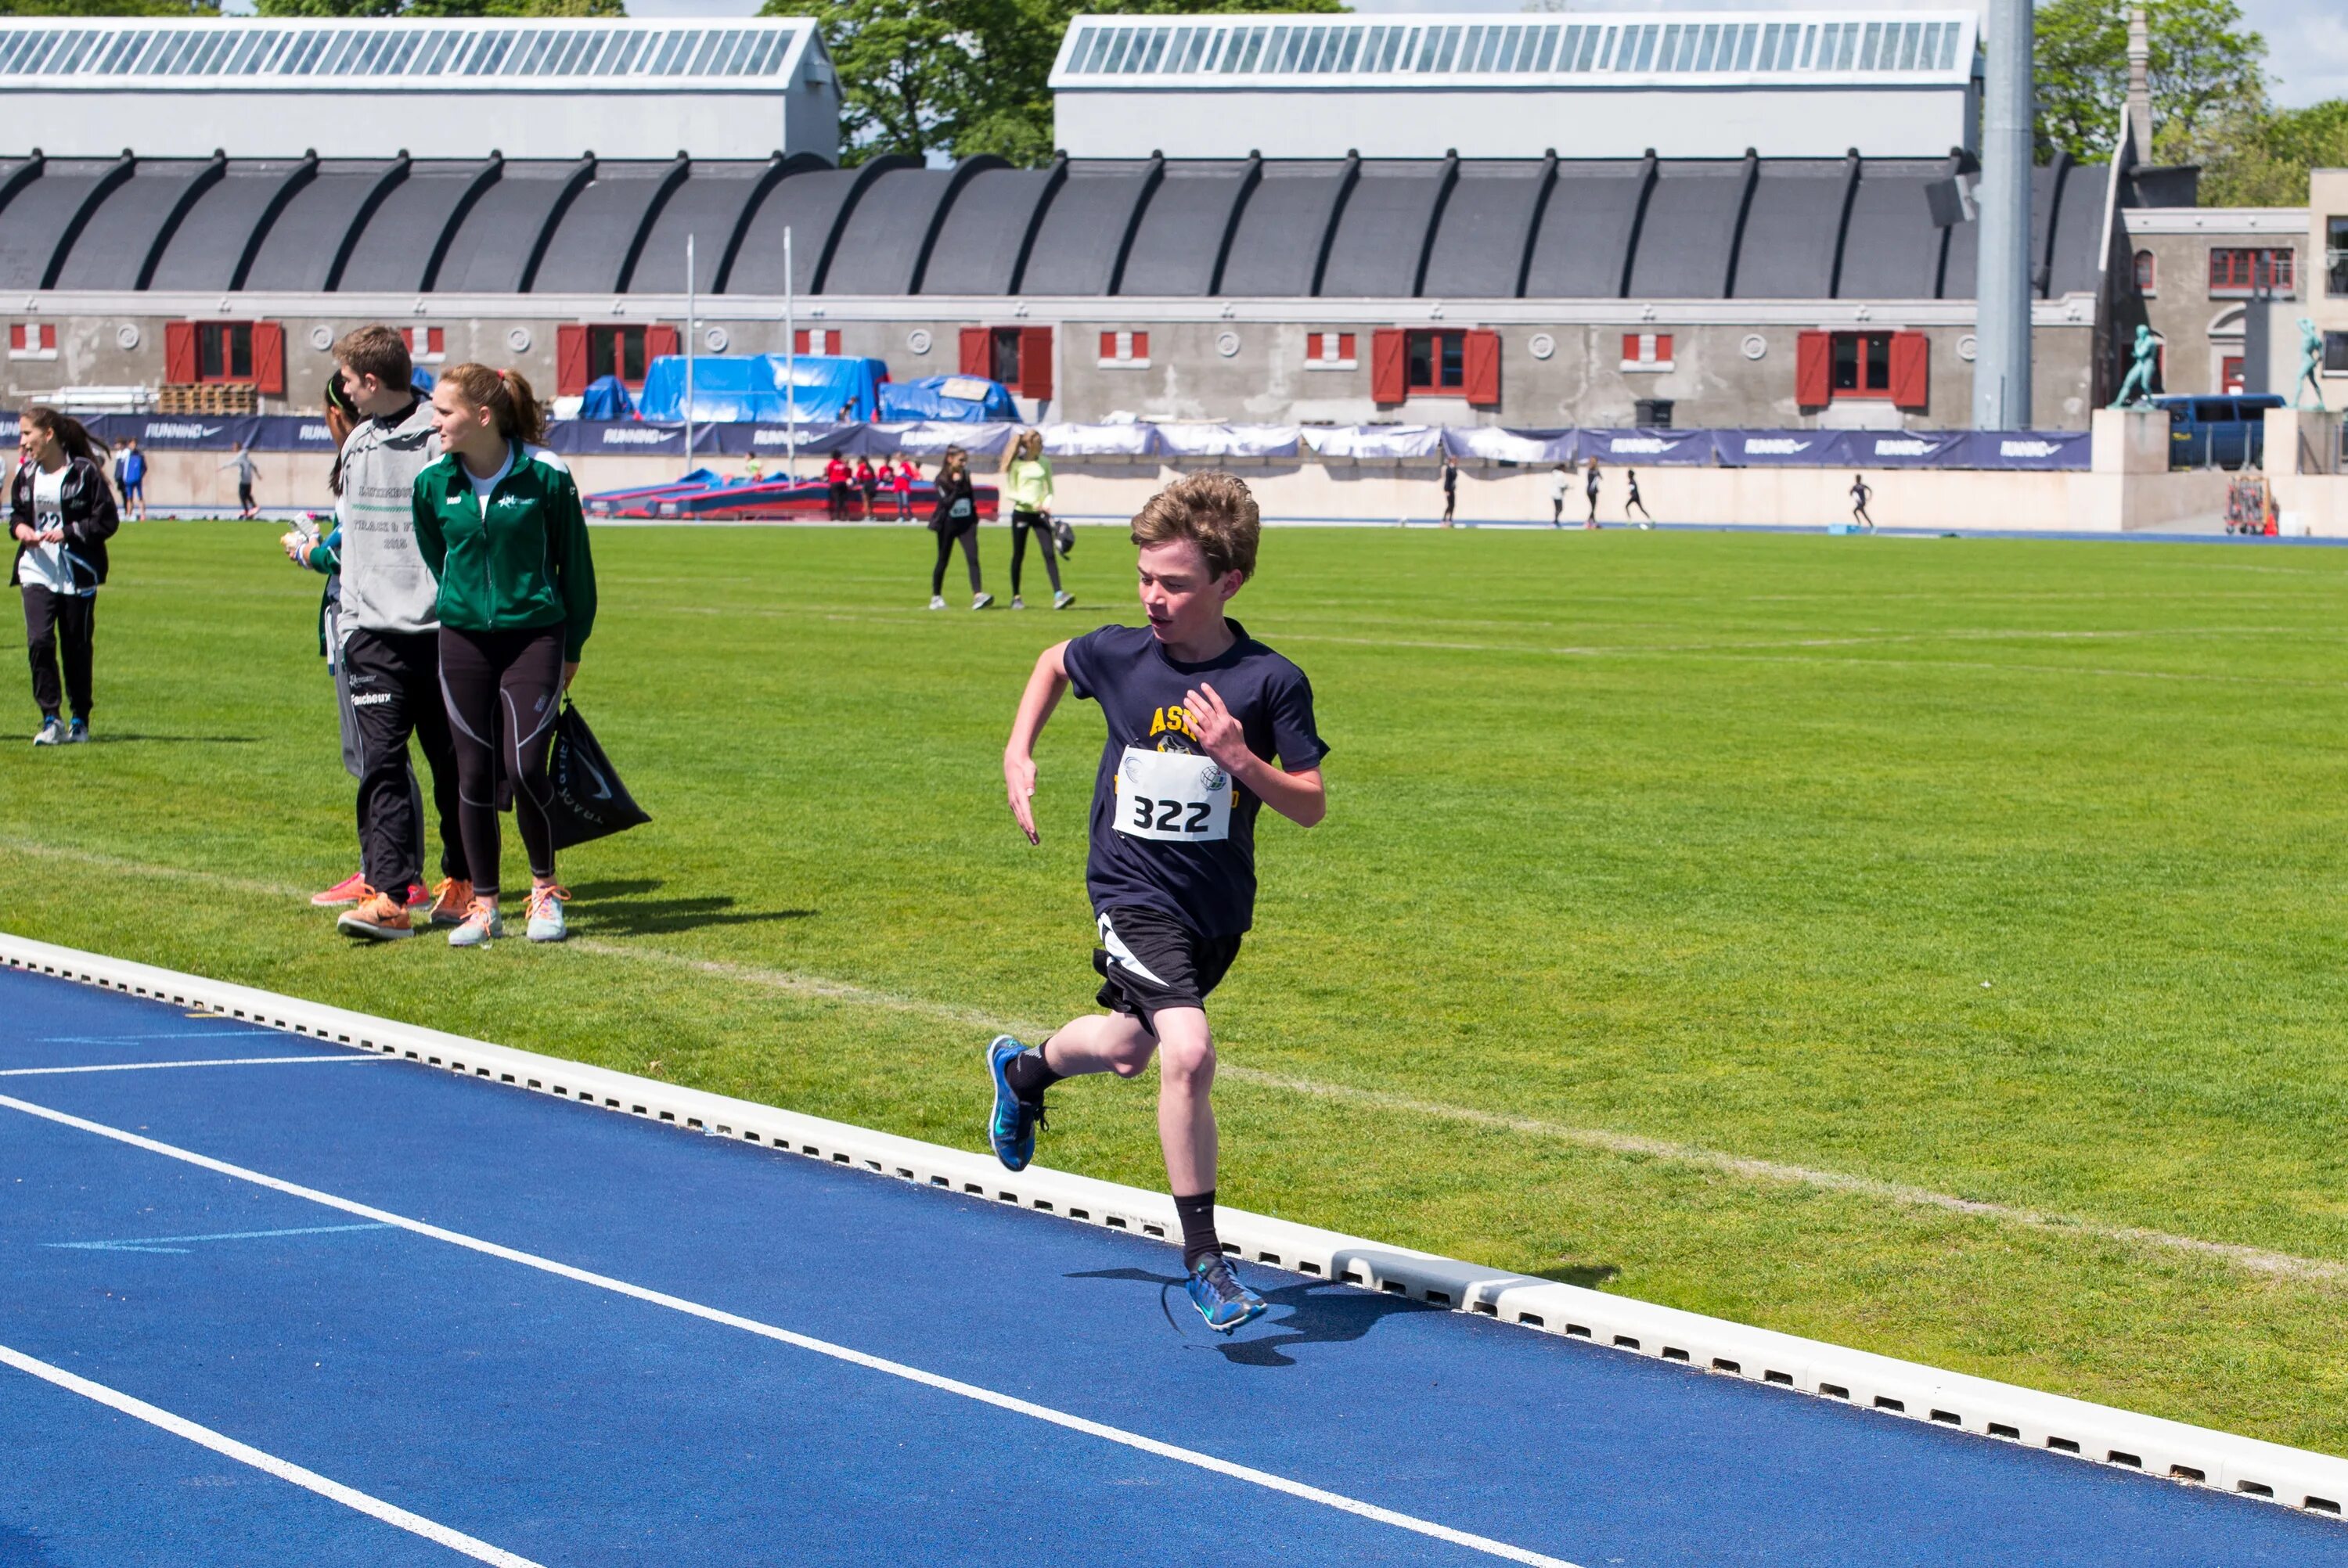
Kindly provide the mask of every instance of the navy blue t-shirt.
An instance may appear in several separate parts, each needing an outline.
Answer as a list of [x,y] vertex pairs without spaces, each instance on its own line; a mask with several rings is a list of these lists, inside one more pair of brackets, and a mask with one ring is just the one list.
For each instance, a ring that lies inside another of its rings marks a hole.
[[[1100,703],[1107,729],[1091,812],[1087,886],[1096,913],[1114,907],[1145,907],[1166,913],[1202,937],[1236,936],[1251,927],[1256,884],[1252,829],[1262,801],[1209,764],[1190,771],[1229,793],[1228,835],[1192,841],[1134,835],[1118,828],[1121,817],[1146,811],[1150,804],[1118,784],[1128,749],[1206,757],[1182,711],[1186,692],[1210,683],[1242,727],[1250,751],[1293,774],[1317,766],[1329,750],[1315,730],[1311,685],[1298,666],[1247,635],[1236,620],[1228,622],[1236,641],[1218,658],[1200,663],[1178,662],[1147,627],[1106,626],[1068,642],[1063,658],[1075,695]],[[1144,830],[1176,835],[1200,828],[1210,814],[1202,803],[1183,810],[1169,798],[1157,803],[1155,822],[1143,818]]]

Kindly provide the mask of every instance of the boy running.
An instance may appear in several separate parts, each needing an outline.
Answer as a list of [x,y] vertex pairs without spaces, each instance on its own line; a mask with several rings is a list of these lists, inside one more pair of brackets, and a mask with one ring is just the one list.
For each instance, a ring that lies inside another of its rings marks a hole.
[[1259,508],[1242,481],[1226,472],[1204,472],[1182,477],[1153,497],[1132,521],[1146,629],[1110,625],[1044,651],[1024,692],[1003,763],[1009,802],[1018,826],[1035,843],[1034,743],[1064,692],[1100,702],[1107,728],[1091,808],[1087,887],[1099,928],[1097,1001],[1110,1011],[1075,1020],[1033,1050],[1004,1034],[988,1047],[994,1093],[990,1141],[1004,1166],[1016,1172],[1031,1160],[1045,1089],[1062,1078],[1108,1071],[1133,1078],[1160,1056],[1159,1135],[1182,1233],[1187,1292],[1210,1328],[1228,1334],[1265,1311],[1265,1301],[1237,1280],[1214,1229],[1217,1132],[1210,1099],[1215,1056],[1204,1000],[1227,972],[1251,924],[1255,886],[1253,826],[1262,804],[1308,828],[1326,814],[1320,764],[1329,749],[1315,732],[1311,688],[1302,671],[1224,617],[1225,605],[1254,572],[1260,525]]

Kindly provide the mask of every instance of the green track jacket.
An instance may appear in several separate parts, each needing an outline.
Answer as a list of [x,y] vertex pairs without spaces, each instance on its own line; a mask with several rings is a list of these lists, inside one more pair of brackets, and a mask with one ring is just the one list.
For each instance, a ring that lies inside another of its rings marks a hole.
[[420,555],[438,583],[438,611],[439,623],[458,630],[481,631],[565,627],[565,660],[576,661],[593,625],[597,596],[587,531],[576,485],[557,456],[544,449],[514,444],[512,466],[495,487],[485,512],[457,454],[446,454],[417,477],[413,497],[415,533]]

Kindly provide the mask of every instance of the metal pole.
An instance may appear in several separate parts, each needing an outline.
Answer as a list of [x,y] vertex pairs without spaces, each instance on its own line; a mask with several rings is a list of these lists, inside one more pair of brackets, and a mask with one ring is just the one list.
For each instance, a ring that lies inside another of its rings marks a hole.
[[1985,431],[2027,428],[2032,416],[2030,220],[2034,156],[2034,22],[2031,0],[1990,0],[1987,15],[1979,243],[1973,426]]
[[792,255],[792,230],[787,224],[783,238],[785,271],[787,445],[787,479],[796,484],[796,359],[795,292]]
[[695,363],[697,332],[697,296],[695,275],[695,236],[689,232],[686,244],[687,302],[685,340],[685,448],[686,469],[690,471],[694,456]]

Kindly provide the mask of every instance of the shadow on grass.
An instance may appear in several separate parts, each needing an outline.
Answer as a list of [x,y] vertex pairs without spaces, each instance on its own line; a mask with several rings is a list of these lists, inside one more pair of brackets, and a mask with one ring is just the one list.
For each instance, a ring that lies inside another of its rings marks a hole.
[[607,900],[625,898],[635,895],[657,891],[666,884],[657,877],[578,883],[572,886],[573,896],[580,900],[600,902]]
[[1561,1264],[1558,1266],[1533,1271],[1535,1276],[1590,1289],[1599,1289],[1620,1276],[1621,1269],[1613,1265]]
[[[1283,1368],[1299,1364],[1285,1352],[1302,1345],[1348,1343],[1363,1339],[1385,1317],[1443,1311],[1441,1307],[1392,1295],[1375,1294],[1326,1282],[1306,1281],[1262,1293],[1272,1312],[1258,1325],[1240,1330],[1234,1338],[1216,1337],[1213,1348],[1233,1365]],[[1134,1268],[1072,1272],[1067,1278],[1114,1280],[1159,1286],[1162,1308],[1178,1333],[1191,1326],[1192,1307],[1179,1294],[1184,1279]]]
[[735,897],[722,895],[662,899],[623,899],[610,903],[591,902],[590,887],[576,888],[575,917],[583,934],[598,936],[644,936],[670,934],[714,927],[753,925],[812,917],[819,912],[806,908],[760,910],[737,908]]
[[260,743],[261,737],[242,735],[197,735],[129,733],[109,733],[94,729],[88,744],[145,743],[213,744],[226,745]]

